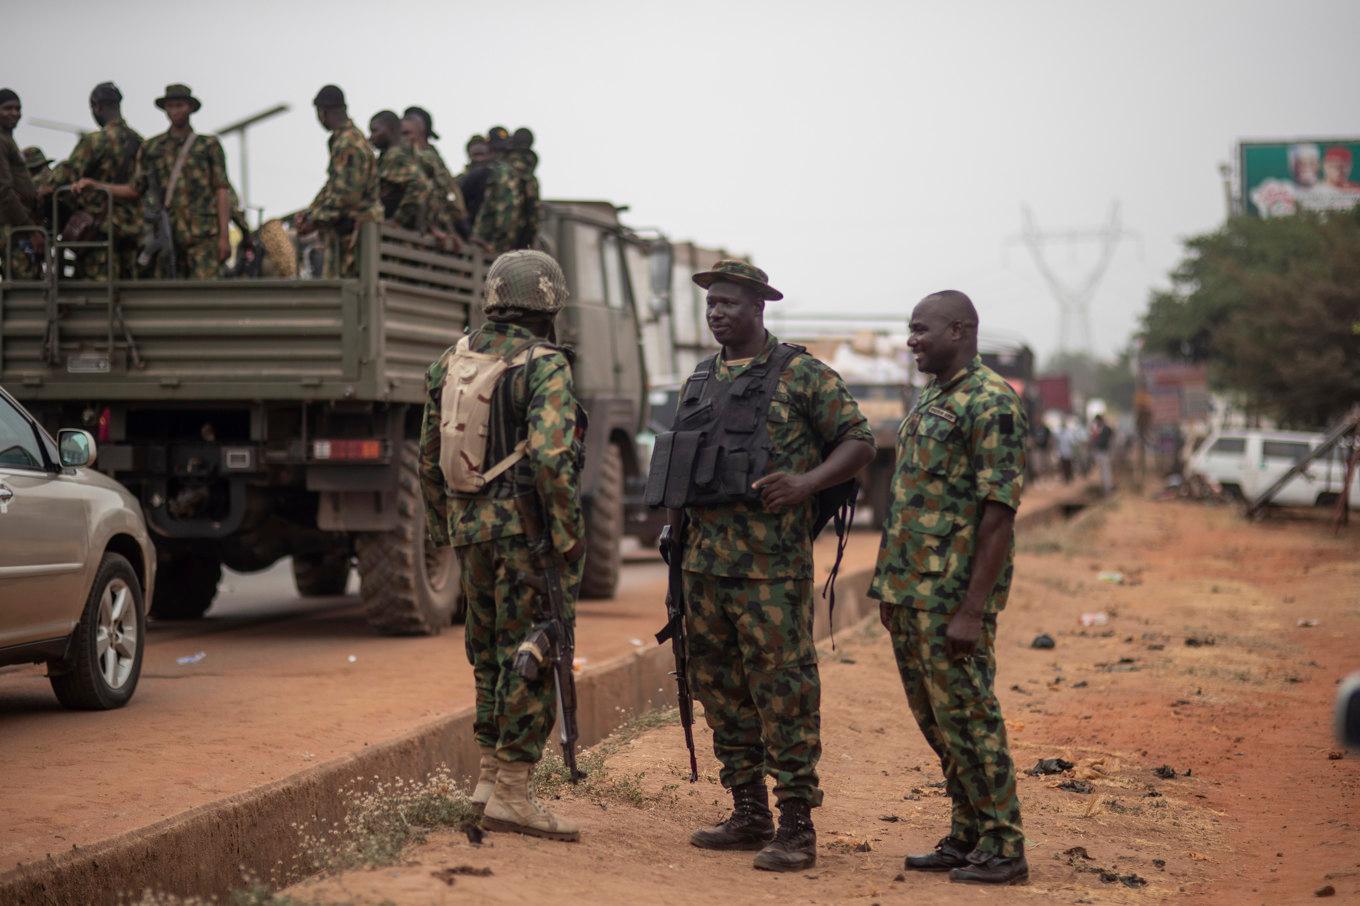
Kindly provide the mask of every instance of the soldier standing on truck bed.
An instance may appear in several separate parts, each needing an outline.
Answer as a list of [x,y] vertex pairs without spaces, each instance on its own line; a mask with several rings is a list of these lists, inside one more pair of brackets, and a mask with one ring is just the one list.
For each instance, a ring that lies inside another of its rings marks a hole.
[[432,186],[417,160],[414,149],[402,137],[401,120],[394,111],[382,110],[370,119],[370,142],[378,151],[378,172],[380,183],[380,196],[383,206],[385,219],[405,229],[423,233],[427,228],[427,209]]
[[117,201],[143,201],[143,222],[153,230],[162,208],[168,214],[175,267],[172,273],[167,266],[170,249],[160,251],[156,276],[167,278],[210,279],[220,276],[222,263],[231,256],[229,227],[232,211],[232,192],[227,176],[224,151],[217,137],[193,132],[189,117],[202,107],[187,85],[172,83],[154,103],[166,113],[171,128],[145,141],[137,153],[133,173],[127,185],[108,184],[85,178],[74,184],[77,191],[90,187],[107,189]]
[[0,247],[12,249],[11,261],[0,263],[0,270],[10,279],[38,279],[41,275],[41,261],[45,246],[42,234],[26,230],[11,234],[11,228],[37,225],[37,189],[31,177],[29,168],[12,135],[21,117],[21,103],[18,94],[9,88],[0,89],[0,228]]
[[996,616],[1005,605],[1013,574],[1014,518],[1022,492],[1027,428],[1023,404],[1005,380],[983,364],[977,353],[978,314],[966,294],[948,289],[925,297],[911,313],[909,344],[920,371],[933,376],[900,429],[892,499],[869,596],[880,601],[880,620],[889,633],[909,706],[927,742],[939,757],[952,807],[952,828],[931,853],[906,857],[905,869],[949,873],[953,881],[1002,884],[1019,883],[1029,877],[1014,769],[1002,716],[994,691]]
[[517,182],[517,201],[520,207],[516,248],[531,248],[537,239],[540,222],[540,186],[535,172],[539,157],[533,150],[534,134],[526,127],[521,127],[511,135],[511,146],[507,158]]
[[327,181],[306,211],[297,217],[297,228],[301,234],[315,229],[319,233],[325,253],[323,271],[326,278],[358,276],[358,230],[364,222],[382,222],[382,215],[376,157],[364,136],[349,117],[343,92],[335,84],[322,87],[314,99],[319,123],[331,133],[328,140],[330,154]]
[[489,164],[483,198],[472,228],[472,239],[489,252],[499,253],[516,248],[522,230],[523,210],[519,180],[507,157],[511,149],[511,138],[505,127],[495,126],[488,131],[488,140],[493,156]]
[[[758,851],[753,867],[773,871],[799,871],[815,865],[816,837],[810,811],[823,802],[816,769],[820,754],[820,684],[813,635],[812,540],[818,493],[849,481],[875,454],[873,432],[839,375],[801,347],[781,343],[763,327],[765,302],[783,298],[761,270],[743,261],[722,260],[692,280],[707,291],[707,320],[721,353],[704,361],[684,385],[670,442],[654,456],[649,486],[665,483],[673,536],[683,548],[669,553],[683,558],[683,601],[688,610],[689,679],[711,729],[722,785],[733,793],[734,812],[717,826],[696,831],[689,840],[698,848]],[[768,803],[765,774],[773,776],[780,815],[776,833]]]
[[[68,158],[54,169],[50,187],[38,193],[42,200],[58,187],[88,179],[91,184],[125,185],[131,180],[137,153],[143,142],[142,137],[125,124],[121,111],[122,93],[112,82],[102,82],[93,89],[90,96],[91,113],[100,129],[82,136]],[[129,279],[135,275],[138,240],[141,232],[142,216],[136,201],[114,198],[111,212],[107,210],[104,192],[84,191],[79,193],[79,207],[61,227],[66,240],[99,240],[112,234],[116,276]],[[107,257],[104,249],[79,249],[76,255],[76,275],[83,279],[102,280],[106,277]]]
[[475,220],[483,200],[487,178],[489,174],[492,152],[487,137],[478,134],[470,137],[465,147],[468,162],[458,178],[459,185],[467,208],[467,218],[465,222],[465,230],[470,235],[471,225]]
[[466,217],[466,206],[458,184],[448,169],[442,157],[429,140],[440,137],[433,130],[431,115],[423,107],[411,106],[404,111],[401,132],[413,149],[416,158],[432,188],[430,193],[427,220],[428,227],[441,243],[456,252],[461,246],[458,236],[458,226]]
[[[556,261],[542,252],[516,252],[499,256],[487,273],[484,307],[487,322],[430,366],[420,445],[420,473],[431,541],[438,546],[454,545],[460,562],[462,591],[466,601],[466,649],[474,671],[476,694],[475,736],[482,756],[473,801],[484,806],[486,827],[570,841],[579,839],[578,829],[528,797],[529,776],[542,754],[554,721],[555,678],[549,669],[528,680],[512,666],[518,649],[545,616],[540,611],[545,590],[532,588],[537,571],[528,538],[537,527],[546,533],[562,566],[563,619],[570,633],[585,549],[579,491],[585,421],[576,399],[568,353],[551,343],[555,317],[567,300],[565,277]],[[487,390],[491,401],[473,418],[453,417],[470,397],[459,394],[460,385],[471,386],[481,369],[507,368]],[[522,504],[536,499],[540,526],[527,525]]]

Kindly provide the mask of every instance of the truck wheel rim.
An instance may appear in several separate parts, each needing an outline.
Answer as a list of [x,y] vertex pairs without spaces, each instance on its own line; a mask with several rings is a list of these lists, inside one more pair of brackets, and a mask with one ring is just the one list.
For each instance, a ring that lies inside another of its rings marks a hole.
[[114,579],[106,585],[100,598],[96,639],[96,658],[99,671],[106,685],[113,690],[120,689],[130,678],[140,641],[133,597],[127,584],[122,579]]

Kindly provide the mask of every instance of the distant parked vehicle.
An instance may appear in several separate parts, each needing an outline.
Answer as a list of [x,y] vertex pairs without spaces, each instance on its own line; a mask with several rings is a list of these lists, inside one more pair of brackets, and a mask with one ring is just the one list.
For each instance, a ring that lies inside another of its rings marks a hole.
[[50,682],[59,701],[68,708],[99,710],[120,707],[129,701],[138,683],[146,636],[146,604],[154,588],[156,557],[138,501],[117,482],[91,469],[97,452],[93,437],[83,430],[62,430],[56,443],[14,399],[0,388],[0,665],[47,662]]
[[[1210,436],[1191,457],[1187,469],[1188,478],[1205,481],[1222,489],[1224,493],[1249,500],[1254,500],[1325,439],[1320,433],[1236,429],[1221,429]],[[1345,450],[1338,448],[1308,466],[1301,474],[1284,486],[1272,502],[1278,505],[1306,506],[1334,504],[1343,488],[1345,479]],[[1360,473],[1351,486],[1350,508],[1360,509]]]

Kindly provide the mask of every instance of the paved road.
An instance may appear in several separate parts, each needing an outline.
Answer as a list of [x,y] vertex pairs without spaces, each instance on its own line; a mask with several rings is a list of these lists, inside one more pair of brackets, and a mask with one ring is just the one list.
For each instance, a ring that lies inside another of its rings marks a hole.
[[[104,713],[72,713],[60,709],[39,666],[0,671],[0,764],[5,765],[4,821],[0,823],[0,870],[142,827],[200,805],[274,781],[381,740],[387,740],[472,703],[473,691],[460,626],[433,638],[386,638],[373,635],[363,620],[357,598],[357,577],[351,576],[350,596],[302,600],[296,595],[287,561],[251,577],[227,572],[214,607],[204,620],[151,625],[139,690],[127,709]],[[620,593],[614,600],[581,602],[578,609],[577,651],[587,668],[652,642],[660,621],[666,571],[659,558],[641,553],[625,564]],[[846,570],[871,563],[877,538],[868,532],[857,532]],[[832,537],[818,545],[819,563],[830,564]],[[180,664],[178,658],[204,653],[196,663]]]

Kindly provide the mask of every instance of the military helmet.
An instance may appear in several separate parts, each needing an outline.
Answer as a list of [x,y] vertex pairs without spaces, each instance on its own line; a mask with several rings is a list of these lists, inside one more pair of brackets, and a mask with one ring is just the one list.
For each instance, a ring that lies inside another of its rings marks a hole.
[[502,254],[495,260],[487,274],[483,310],[487,313],[506,310],[555,314],[563,308],[568,296],[564,274],[555,259],[546,253],[534,250],[517,250]]

